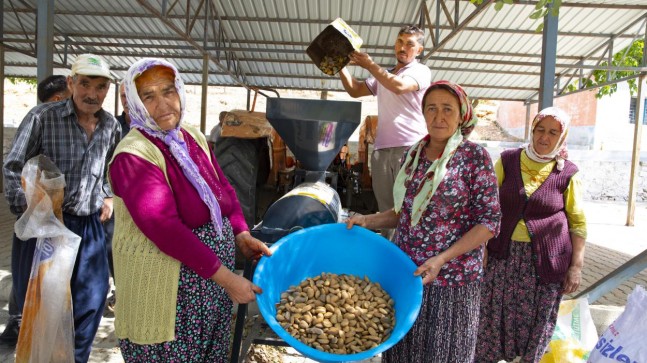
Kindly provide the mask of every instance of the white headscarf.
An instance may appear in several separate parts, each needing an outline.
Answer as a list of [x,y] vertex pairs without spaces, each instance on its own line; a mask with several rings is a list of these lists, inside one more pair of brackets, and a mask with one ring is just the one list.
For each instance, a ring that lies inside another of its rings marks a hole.
[[550,116],[560,123],[561,127],[561,134],[553,150],[552,150],[547,154],[540,154],[535,151],[532,139],[529,144],[525,145],[525,150],[528,157],[532,160],[537,162],[546,163],[555,160],[557,163],[557,170],[562,170],[564,165],[564,160],[568,160],[568,153],[566,145],[566,139],[571,120],[569,116],[562,109],[552,106],[554,107],[548,107],[540,111],[535,117],[532,123],[531,130],[531,135],[539,122],[546,117]]

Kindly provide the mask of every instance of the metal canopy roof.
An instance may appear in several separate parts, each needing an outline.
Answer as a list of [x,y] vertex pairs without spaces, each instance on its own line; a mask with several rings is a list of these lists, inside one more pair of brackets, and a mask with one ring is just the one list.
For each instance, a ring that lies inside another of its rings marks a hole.
[[[393,67],[395,59],[393,45],[400,27],[407,24],[418,24],[426,28],[425,49],[421,61],[432,69],[434,79],[450,79],[464,86],[472,98],[511,100],[534,102],[539,91],[543,34],[534,31],[543,19],[532,20],[528,17],[534,10],[537,1],[519,1],[496,12],[492,0],[485,0],[479,7],[466,0],[275,0],[253,1],[227,0],[113,0],[109,1],[55,0],[54,5],[54,73],[64,74],[76,55],[89,52],[105,56],[118,80],[122,78],[130,65],[140,57],[162,57],[175,64],[183,74],[187,84],[201,84],[204,55],[208,57],[208,84],[213,85],[258,88],[344,91],[339,78],[325,75],[312,63],[305,50],[312,40],[335,18],[341,17],[364,39],[362,49],[383,67]],[[647,71],[647,66],[628,68],[600,68],[599,63],[637,39],[644,38],[647,27],[647,2],[643,0],[565,0],[560,9],[557,48],[555,94],[560,95],[570,80],[586,77],[595,69]],[[2,43],[5,50],[5,76],[36,77],[36,12],[39,0],[3,0]],[[368,72],[351,65],[351,71],[357,78],[367,78]]]

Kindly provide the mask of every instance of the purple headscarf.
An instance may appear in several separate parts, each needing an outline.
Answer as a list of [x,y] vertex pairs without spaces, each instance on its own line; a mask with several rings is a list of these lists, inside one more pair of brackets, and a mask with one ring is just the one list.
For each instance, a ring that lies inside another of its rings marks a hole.
[[[199,169],[188,153],[186,143],[180,138],[181,130],[180,126],[185,116],[186,104],[184,86],[177,69],[170,63],[161,59],[145,58],[134,63],[129,69],[125,78],[125,91],[129,109],[129,114],[131,121],[131,127],[161,140],[168,146],[172,155],[180,166],[184,174],[198,192],[201,198],[209,208],[212,222],[218,234],[222,234],[222,219],[220,206],[213,192],[200,173]],[[180,98],[180,105],[181,111],[180,120],[175,128],[170,130],[162,130],[150,115],[139,97],[134,80],[147,70],[155,66],[163,66],[172,70],[175,76],[175,87]]]

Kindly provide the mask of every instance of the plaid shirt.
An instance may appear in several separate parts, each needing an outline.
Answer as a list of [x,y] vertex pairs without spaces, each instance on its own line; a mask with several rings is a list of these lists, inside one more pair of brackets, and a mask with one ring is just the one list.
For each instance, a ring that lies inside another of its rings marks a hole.
[[14,212],[22,212],[27,203],[21,185],[21,175],[23,167],[28,160],[35,156],[42,154],[50,158],[64,175],[66,184],[64,194],[63,212],[78,216],[88,216],[101,210],[104,198],[113,196],[105,174],[108,162],[121,136],[120,125],[111,114],[103,110],[99,111],[99,121],[90,141],[78,121],[71,98],[65,101],[45,103],[32,108],[23,120],[18,129],[10,151],[5,159],[3,170],[5,181],[4,189],[6,198]]

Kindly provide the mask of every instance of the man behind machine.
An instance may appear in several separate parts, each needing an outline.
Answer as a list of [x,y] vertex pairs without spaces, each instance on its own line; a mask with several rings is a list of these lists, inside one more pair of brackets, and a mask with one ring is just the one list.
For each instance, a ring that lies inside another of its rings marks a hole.
[[[101,108],[109,89],[111,77],[108,65],[99,56],[84,53],[76,58],[66,82],[73,96],[65,102],[46,103],[35,107],[26,115],[18,129],[11,149],[5,160],[3,170],[5,181],[5,196],[13,213],[19,215],[26,209],[25,195],[21,185],[21,173],[26,161],[42,153],[50,158],[65,176],[63,215],[65,226],[82,238],[77,255],[70,286],[72,295],[75,333],[75,362],[88,362],[91,346],[102,316],[108,290],[108,263],[104,241],[104,233],[101,223],[112,215],[112,192],[105,177],[106,166],[121,135],[119,124],[112,115]],[[17,306],[21,311],[24,305],[36,240],[21,241],[14,237],[12,249],[12,274]]]
[[43,103],[60,101],[69,98],[71,95],[70,91],[67,86],[67,81],[65,76],[61,75],[53,75],[46,78],[38,84],[37,90],[37,94],[39,101]]
[[[378,122],[377,133],[371,158],[371,173],[373,189],[380,213],[393,208],[393,185],[400,166],[400,160],[405,150],[427,134],[426,126],[421,107],[423,94],[431,82],[431,72],[429,68],[419,63],[415,58],[421,54],[423,48],[424,34],[417,26],[406,26],[400,29],[395,44],[396,65],[390,69],[385,69],[373,61],[368,54],[356,51],[349,55],[351,62],[367,70],[372,76],[364,81],[357,81],[345,67],[339,74],[343,85],[348,94],[354,98],[371,95],[377,96],[378,110]],[[391,233],[385,233],[389,238]]]
[[122,137],[126,135],[130,129],[130,124],[129,107],[127,103],[125,91],[125,83],[122,81],[119,86],[120,99],[123,110],[121,115],[115,117],[121,126],[122,133]]

